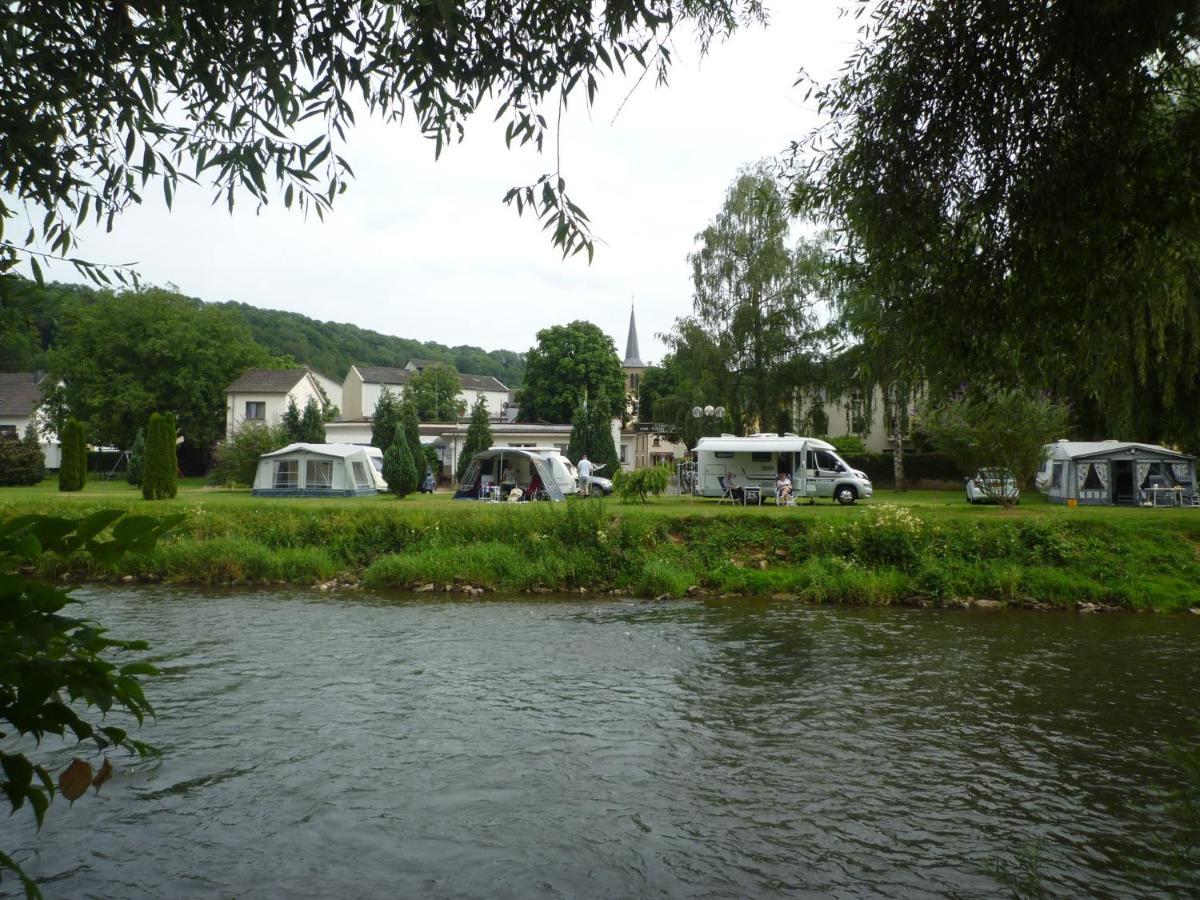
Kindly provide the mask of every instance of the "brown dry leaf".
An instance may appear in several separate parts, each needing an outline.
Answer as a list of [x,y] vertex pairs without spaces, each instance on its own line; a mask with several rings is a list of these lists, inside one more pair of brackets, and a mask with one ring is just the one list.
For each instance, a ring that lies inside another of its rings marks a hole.
[[92,767],[86,762],[76,757],[59,776],[59,788],[62,794],[70,801],[77,799],[85,793],[92,780]]
[[106,756],[99,770],[92,781],[92,785],[97,792],[102,785],[112,777],[113,771],[113,767],[110,760]]

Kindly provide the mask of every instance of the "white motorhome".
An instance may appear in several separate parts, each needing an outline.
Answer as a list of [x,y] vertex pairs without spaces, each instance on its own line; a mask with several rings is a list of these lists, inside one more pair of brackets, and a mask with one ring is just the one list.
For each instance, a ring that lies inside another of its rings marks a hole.
[[696,448],[698,491],[702,496],[719,497],[725,493],[720,478],[732,472],[739,487],[759,487],[765,497],[773,497],[777,475],[784,471],[792,480],[794,497],[832,498],[845,505],[873,495],[873,487],[865,474],[852,468],[840,458],[832,445],[819,439],[791,434],[760,433],[744,437],[729,435],[701,438]]

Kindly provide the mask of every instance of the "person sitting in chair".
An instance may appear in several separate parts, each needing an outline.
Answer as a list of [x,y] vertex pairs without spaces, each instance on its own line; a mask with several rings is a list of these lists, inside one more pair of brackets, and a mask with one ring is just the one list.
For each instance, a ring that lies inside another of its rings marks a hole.
[[735,501],[744,502],[744,488],[738,485],[733,472],[727,472],[725,476],[725,487]]
[[789,475],[785,472],[779,472],[775,485],[776,505],[795,505],[792,496],[792,483]]

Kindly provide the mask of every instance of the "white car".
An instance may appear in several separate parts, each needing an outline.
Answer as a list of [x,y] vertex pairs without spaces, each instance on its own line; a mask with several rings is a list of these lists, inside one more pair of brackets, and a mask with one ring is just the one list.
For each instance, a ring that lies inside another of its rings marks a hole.
[[1016,481],[1008,470],[999,468],[985,468],[978,470],[974,477],[965,479],[966,502],[971,503],[997,502],[995,495],[1000,495],[1011,500],[1014,504],[1019,503],[1020,493]]

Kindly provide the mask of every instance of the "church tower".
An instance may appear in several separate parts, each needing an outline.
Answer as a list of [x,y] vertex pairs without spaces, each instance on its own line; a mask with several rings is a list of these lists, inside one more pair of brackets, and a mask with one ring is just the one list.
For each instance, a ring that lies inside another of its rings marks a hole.
[[640,380],[647,366],[640,356],[636,326],[635,313],[631,303],[631,310],[625,357],[621,364],[625,378],[625,390],[627,397],[636,403],[640,394]]

